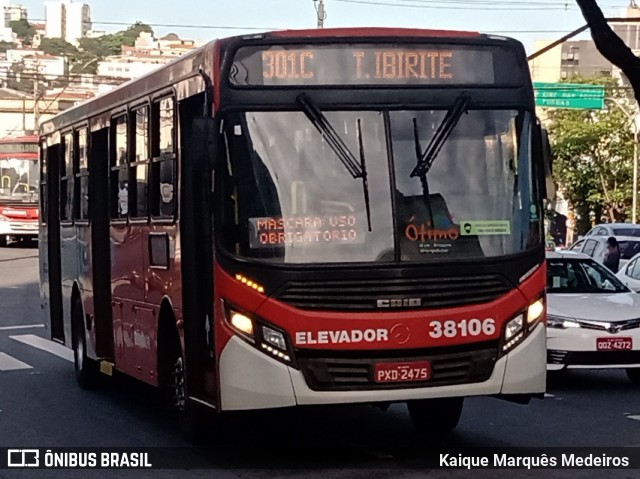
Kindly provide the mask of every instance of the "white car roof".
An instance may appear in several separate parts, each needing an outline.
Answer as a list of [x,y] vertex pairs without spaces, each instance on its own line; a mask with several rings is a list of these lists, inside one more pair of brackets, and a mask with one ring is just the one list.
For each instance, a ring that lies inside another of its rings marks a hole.
[[[601,242],[606,242],[607,240],[610,236],[585,236],[579,240],[577,241],[588,240],[595,240]],[[640,241],[640,237],[636,236],[624,236],[610,235],[616,238],[616,240],[621,241]]]
[[570,258],[577,259],[592,259],[591,257],[585,254],[577,252],[571,251],[564,250],[560,251],[552,251],[546,252],[546,259],[560,259],[565,258],[572,259]]

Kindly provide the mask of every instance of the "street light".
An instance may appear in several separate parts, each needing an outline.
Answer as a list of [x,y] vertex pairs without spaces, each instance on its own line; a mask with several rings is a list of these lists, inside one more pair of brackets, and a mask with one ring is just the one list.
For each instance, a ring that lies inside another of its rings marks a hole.
[[631,222],[635,225],[637,217],[637,194],[638,172],[638,138],[639,130],[638,121],[639,109],[637,105],[635,107],[631,112],[621,104],[620,99],[616,98],[607,98],[604,100],[611,100],[625,115],[629,119],[630,125],[633,125],[633,136],[634,140],[633,147],[633,176],[632,199],[632,215]]

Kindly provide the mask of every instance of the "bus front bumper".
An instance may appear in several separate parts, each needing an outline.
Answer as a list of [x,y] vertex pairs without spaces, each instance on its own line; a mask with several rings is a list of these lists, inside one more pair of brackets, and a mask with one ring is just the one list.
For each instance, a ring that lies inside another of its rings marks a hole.
[[0,221],[0,235],[15,236],[26,236],[37,237],[39,232],[39,225],[38,221],[33,221],[29,222],[23,221],[15,221],[9,220],[7,221]]
[[488,395],[538,395],[545,392],[546,384],[546,327],[540,323],[523,342],[511,352],[497,360],[489,379],[482,382],[420,388],[409,388],[339,391],[316,391],[309,388],[301,371],[290,367],[262,353],[237,337],[232,337],[223,350],[219,362],[221,410],[242,410],[276,408],[300,405],[315,405],[386,402],[397,402],[418,399]]

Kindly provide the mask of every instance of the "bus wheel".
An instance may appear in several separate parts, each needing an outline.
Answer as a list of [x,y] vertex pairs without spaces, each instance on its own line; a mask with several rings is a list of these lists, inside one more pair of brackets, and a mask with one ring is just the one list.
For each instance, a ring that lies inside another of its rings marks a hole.
[[72,340],[73,345],[75,373],[78,384],[83,389],[92,389],[96,385],[98,377],[98,366],[96,362],[87,357],[86,338],[82,310],[80,301],[76,299],[73,304],[72,313],[72,325],[73,329]]
[[5,235],[0,235],[0,247],[6,247],[8,244],[8,237]]
[[185,440],[192,444],[199,444],[203,443],[206,437],[206,419],[202,411],[198,405],[188,400],[187,379],[184,357],[180,352],[173,363],[172,380],[172,405],[177,414],[181,432]]
[[626,373],[629,380],[635,385],[640,386],[640,368],[626,368]]
[[436,399],[426,399],[422,400],[408,401],[407,404],[410,416],[415,427],[422,433],[433,435],[447,433],[453,430],[457,425],[461,416],[464,398],[440,398]]

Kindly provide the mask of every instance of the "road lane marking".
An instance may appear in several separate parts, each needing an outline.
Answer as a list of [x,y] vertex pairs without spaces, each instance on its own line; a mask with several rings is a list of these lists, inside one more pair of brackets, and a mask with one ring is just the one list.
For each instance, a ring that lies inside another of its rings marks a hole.
[[628,415],[627,418],[635,420],[640,421],[640,415]]
[[12,357],[5,353],[0,352],[0,371],[8,371],[17,370],[32,369],[32,366],[29,365]]
[[50,353],[55,355],[70,362],[74,362],[74,356],[73,351],[62,345],[43,338],[42,337],[30,334],[31,335],[10,336],[10,338],[33,347]]
[[0,327],[0,331],[16,330],[21,329],[43,328],[46,326],[43,324],[32,324],[30,325],[24,325],[8,326]]

